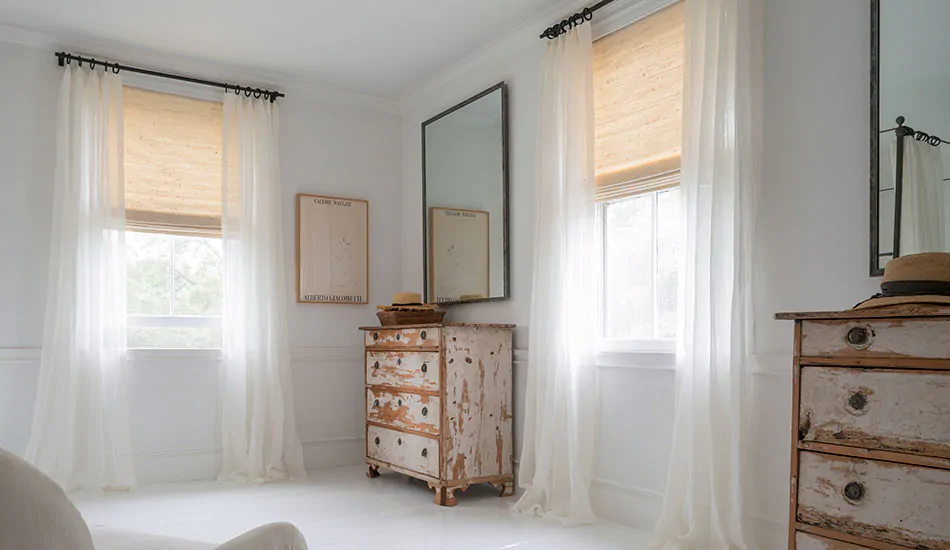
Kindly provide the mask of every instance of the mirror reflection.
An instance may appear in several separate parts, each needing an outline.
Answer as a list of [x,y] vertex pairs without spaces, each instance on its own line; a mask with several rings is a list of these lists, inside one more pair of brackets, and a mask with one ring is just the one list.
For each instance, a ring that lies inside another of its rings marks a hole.
[[446,304],[507,298],[507,178],[506,89],[503,82],[423,124],[424,188],[426,263],[426,302]]
[[950,35],[946,31],[946,24],[950,19],[950,3],[945,0],[879,0],[876,7],[878,12],[877,29],[878,138],[875,163],[877,167],[877,212],[871,215],[877,230],[872,234],[872,274],[878,274],[892,257],[922,252],[950,251],[950,162],[950,147],[945,139],[950,139],[950,68],[946,63],[950,50]]

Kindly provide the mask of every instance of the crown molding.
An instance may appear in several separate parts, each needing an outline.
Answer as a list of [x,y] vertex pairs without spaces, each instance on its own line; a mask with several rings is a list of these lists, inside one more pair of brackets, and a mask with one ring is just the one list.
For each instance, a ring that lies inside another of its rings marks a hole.
[[555,22],[587,6],[591,0],[564,0],[551,7],[532,20],[519,26],[505,35],[490,42],[457,61],[450,66],[421,81],[403,94],[400,103],[403,114],[429,106],[429,99],[437,90],[448,87],[461,81],[471,74],[477,74],[481,69],[499,64],[509,58],[531,47],[539,47],[543,44],[539,37],[541,32]]
[[282,102],[301,98],[309,100],[369,109],[395,115],[400,113],[400,103],[395,99],[354,91],[297,75],[277,72],[267,72],[254,68],[148,49],[128,44],[91,37],[48,32],[0,23],[0,42],[40,49],[50,49],[50,63],[53,64],[53,50],[61,49],[132,65],[137,65],[164,71],[199,75],[204,78],[228,81],[254,87],[277,88],[288,95]]

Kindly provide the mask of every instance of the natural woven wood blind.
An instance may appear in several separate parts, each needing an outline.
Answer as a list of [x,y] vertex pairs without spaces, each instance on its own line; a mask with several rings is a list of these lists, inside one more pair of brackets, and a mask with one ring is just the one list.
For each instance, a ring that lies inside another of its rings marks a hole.
[[135,230],[190,235],[221,236],[221,194],[222,104],[125,86],[123,92],[124,105],[125,189],[127,227]]
[[615,200],[644,192],[678,186],[682,137],[682,93],[683,89],[685,42],[684,3],[678,2],[595,42],[593,48],[593,66],[595,121],[595,169],[598,200]]

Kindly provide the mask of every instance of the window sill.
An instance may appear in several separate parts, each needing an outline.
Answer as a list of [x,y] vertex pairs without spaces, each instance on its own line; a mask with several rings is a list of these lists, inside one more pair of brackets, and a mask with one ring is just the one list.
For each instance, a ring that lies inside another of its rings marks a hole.
[[657,370],[676,370],[676,351],[658,350],[652,351],[602,351],[597,354],[596,365],[598,369],[634,369]]
[[126,359],[130,362],[176,361],[204,361],[217,362],[222,360],[222,351],[219,349],[162,349],[140,348],[131,348],[127,350]]

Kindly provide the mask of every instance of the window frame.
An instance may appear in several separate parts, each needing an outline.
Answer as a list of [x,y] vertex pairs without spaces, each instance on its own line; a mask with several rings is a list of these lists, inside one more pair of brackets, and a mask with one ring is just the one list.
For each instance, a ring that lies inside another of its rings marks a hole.
[[[147,76],[130,73],[123,78],[123,86],[129,86],[149,91],[177,95],[197,100],[223,102],[225,96],[219,90],[185,82],[151,78]],[[130,328],[170,328],[177,329],[200,328],[223,329],[222,315],[212,316],[131,314],[126,311],[126,331]],[[222,348],[144,348],[130,347],[126,345],[126,359],[139,361],[190,359],[200,360],[204,359],[219,360],[222,355]],[[174,255],[169,260],[170,280],[173,281]],[[163,232],[152,232],[173,238],[184,236]],[[170,304],[174,303],[174,282],[171,282]],[[125,228],[125,232],[146,233],[150,232]],[[195,235],[201,238],[223,238]],[[168,311],[174,311],[173,307]]]
[[[598,339],[597,343],[598,355],[597,362],[598,366],[608,368],[657,368],[662,370],[675,368],[676,339],[644,340],[605,338],[605,330],[606,310],[605,306],[606,286],[606,205],[613,201],[605,201],[596,203],[596,219],[601,272],[598,278]],[[623,28],[670,6],[681,0],[642,0],[638,2],[612,4],[602,9],[592,23],[592,40],[596,41]]]
[[627,338],[611,338],[607,336],[607,269],[608,253],[607,210],[609,205],[635,199],[648,194],[652,196],[654,214],[653,219],[651,238],[653,250],[652,266],[654,273],[652,280],[652,293],[654,314],[653,319],[654,335],[657,331],[657,285],[658,227],[659,223],[658,208],[658,195],[680,187],[678,186],[649,191],[615,200],[598,202],[596,206],[597,230],[600,260],[600,272],[598,294],[598,350],[602,353],[643,353],[647,354],[666,353],[676,353],[676,338],[631,339]]

